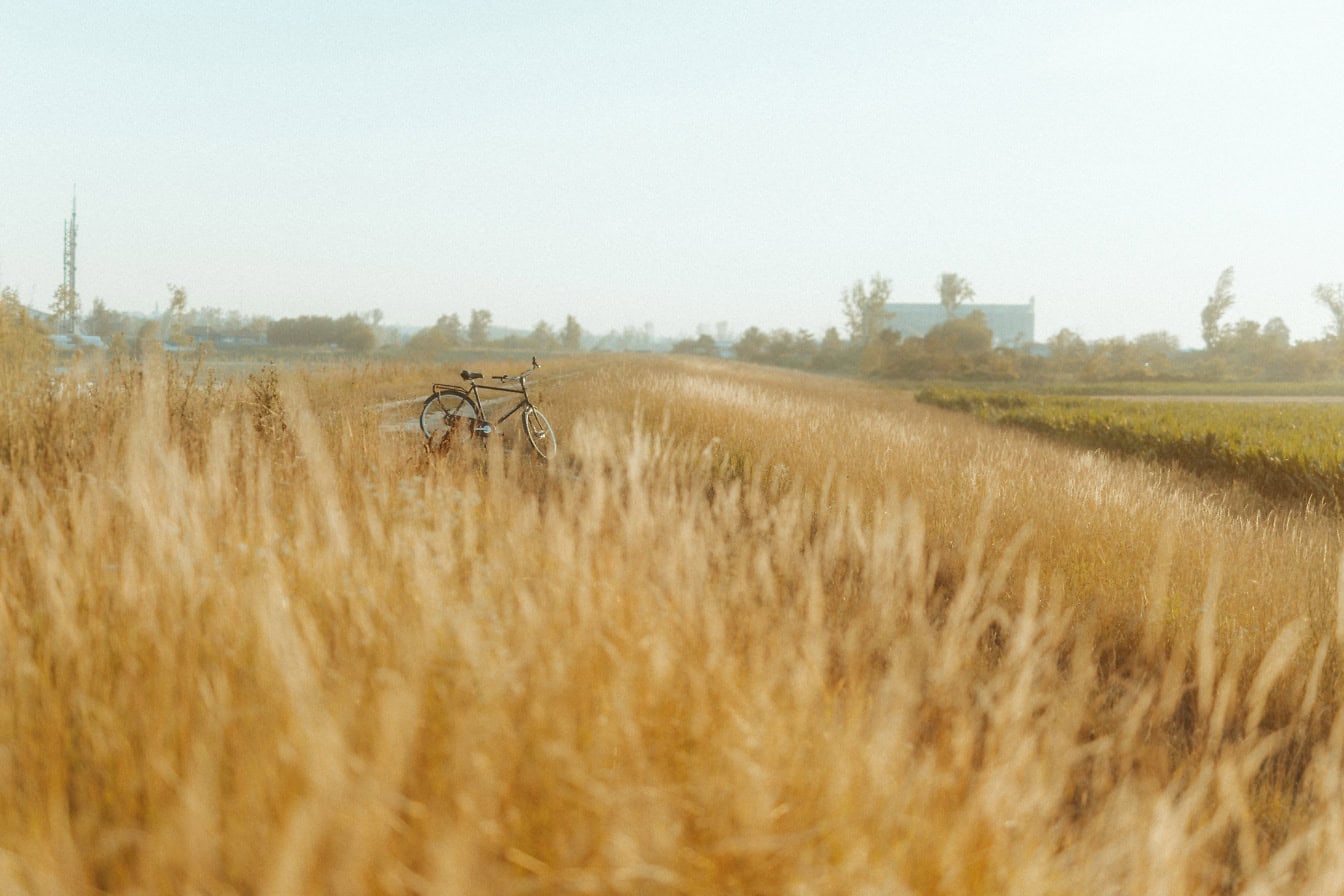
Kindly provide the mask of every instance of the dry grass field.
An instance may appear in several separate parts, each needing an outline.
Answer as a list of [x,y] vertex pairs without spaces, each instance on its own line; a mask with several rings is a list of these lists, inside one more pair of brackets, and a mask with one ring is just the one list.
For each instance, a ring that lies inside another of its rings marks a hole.
[[442,369],[379,367],[257,372],[225,381],[176,365],[82,373],[53,389],[44,378],[5,384],[0,418],[0,893],[390,894],[623,893],[640,894],[1337,893],[1344,889],[1344,621],[1339,614],[1341,520],[1165,470],[1063,448],[850,381],[689,358],[592,356],[546,366],[535,379],[562,450],[546,468],[502,447],[430,459],[391,402],[424,393]]

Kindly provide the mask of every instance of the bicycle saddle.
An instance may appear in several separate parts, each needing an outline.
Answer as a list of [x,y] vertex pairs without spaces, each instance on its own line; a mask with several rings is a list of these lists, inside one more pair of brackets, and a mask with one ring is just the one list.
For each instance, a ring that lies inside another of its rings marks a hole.
[[469,381],[481,378],[483,374],[479,372],[468,371],[464,369],[460,373],[461,378],[465,381]]

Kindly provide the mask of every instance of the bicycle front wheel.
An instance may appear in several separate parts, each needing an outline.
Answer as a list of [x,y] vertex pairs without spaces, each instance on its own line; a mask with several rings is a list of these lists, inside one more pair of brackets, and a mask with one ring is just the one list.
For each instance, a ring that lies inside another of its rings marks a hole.
[[539,408],[530,405],[523,411],[523,426],[530,444],[539,456],[544,460],[552,459],[556,451],[556,442],[553,430],[547,419]]
[[420,416],[420,427],[432,451],[450,451],[464,444],[475,436],[483,418],[477,404],[466,391],[455,388],[450,388],[435,392],[425,400]]

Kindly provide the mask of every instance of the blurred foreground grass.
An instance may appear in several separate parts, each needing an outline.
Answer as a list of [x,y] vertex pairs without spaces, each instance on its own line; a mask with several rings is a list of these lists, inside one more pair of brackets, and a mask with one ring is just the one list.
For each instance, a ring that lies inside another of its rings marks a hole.
[[564,456],[547,468],[503,447],[434,459],[396,422],[443,372],[407,366],[256,371],[229,381],[171,364],[9,384],[0,423],[0,793],[0,891],[16,893],[813,893],[1338,892],[1344,884],[1344,716],[1340,712],[1339,538],[1334,518],[1277,507],[1162,469],[1070,450],[940,411],[861,383],[691,359],[589,357],[547,366],[537,380]]

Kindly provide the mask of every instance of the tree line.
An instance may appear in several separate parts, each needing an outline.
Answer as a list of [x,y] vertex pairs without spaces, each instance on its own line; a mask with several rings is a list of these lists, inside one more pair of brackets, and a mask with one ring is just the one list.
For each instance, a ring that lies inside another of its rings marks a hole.
[[[102,299],[96,299],[85,316],[77,294],[63,287],[54,297],[50,317],[45,322],[29,315],[13,289],[5,289],[0,307],[0,350],[8,350],[7,334],[23,331],[50,349],[49,331],[66,334],[77,346],[80,335],[95,337],[114,353],[139,355],[155,346],[177,348],[205,344],[251,351],[261,346],[364,354],[376,350],[417,360],[439,360],[460,348],[488,348],[536,351],[580,351],[586,333],[572,314],[558,327],[542,319],[528,332],[498,331],[488,309],[471,309],[465,323],[457,313],[441,315],[434,325],[417,331],[404,343],[383,326],[381,310],[339,316],[305,315],[275,319],[208,307],[191,309],[186,288],[169,283],[167,310],[149,317],[111,309]],[[650,340],[647,331],[628,328],[624,334],[613,333],[597,341],[599,347],[620,348],[644,347]]]
[[574,315],[568,315],[563,326],[558,329],[543,320],[538,322],[530,332],[525,334],[509,334],[492,338],[493,314],[487,309],[472,309],[465,324],[456,313],[441,315],[433,326],[420,330],[409,339],[404,349],[407,356],[419,360],[437,360],[458,349],[470,347],[488,347],[537,351],[577,351],[581,349],[584,332]]
[[[1320,339],[1294,341],[1283,319],[1224,321],[1235,302],[1233,267],[1221,272],[1200,313],[1204,349],[1183,351],[1175,335],[1161,330],[1132,338],[1114,337],[1089,342],[1067,328],[1036,345],[995,345],[993,332],[982,312],[959,313],[976,295],[969,281],[954,273],[942,273],[933,287],[947,318],[922,335],[904,334],[892,327],[887,307],[891,300],[891,282],[878,273],[843,290],[840,302],[849,338],[831,327],[819,339],[806,330],[747,328],[730,348],[743,361],[825,371],[845,371],[896,379],[1135,381],[1148,380],[1315,380],[1344,376],[1344,284],[1318,284],[1312,298],[1331,315],[1331,323]],[[708,335],[676,343],[673,351],[719,355],[721,347]]]

